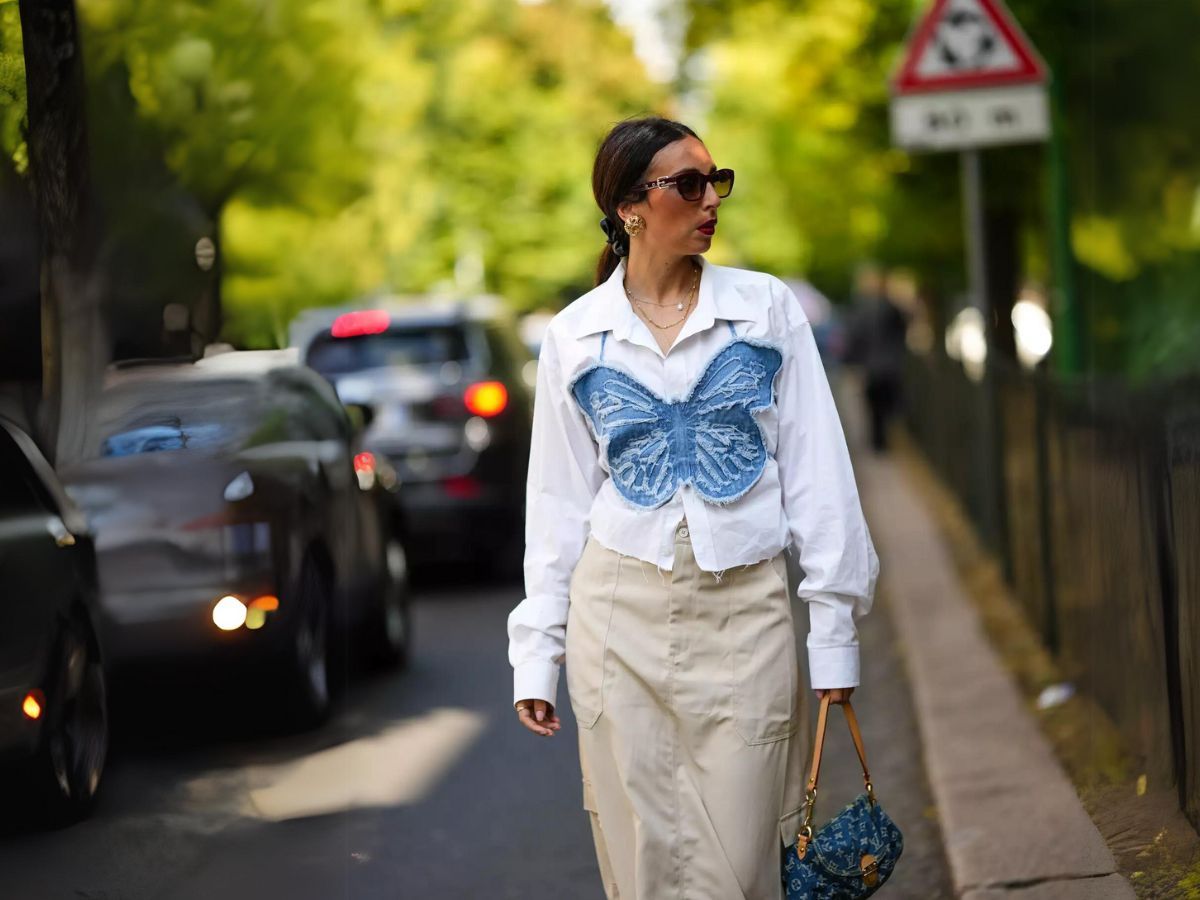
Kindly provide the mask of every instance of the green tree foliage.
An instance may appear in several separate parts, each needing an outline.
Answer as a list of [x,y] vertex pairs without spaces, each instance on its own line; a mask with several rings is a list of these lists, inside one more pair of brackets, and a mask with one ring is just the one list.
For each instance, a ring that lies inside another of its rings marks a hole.
[[1198,367],[1195,347],[1200,341],[1200,145],[1200,117],[1192,111],[1191,88],[1200,81],[1200,60],[1186,37],[1200,32],[1200,6],[1192,2],[1156,4],[1151,15],[1146,7],[1117,0],[1064,0],[1049,5],[1029,0],[1010,0],[1010,6],[1053,67],[1062,85],[1073,211],[1071,233],[1073,249],[1081,266],[1080,299],[1087,314],[1086,348],[1091,366],[1147,378]]
[[[935,296],[962,290],[964,278],[957,154],[909,154],[891,150],[886,121],[888,79],[912,22],[931,5],[923,0],[882,0],[878,3],[766,0],[690,0],[689,50],[707,64],[706,88],[712,101],[710,145],[722,160],[739,168],[739,201],[723,212],[736,257],[764,267],[800,270],[837,295],[853,260],[867,255],[914,269]],[[1193,3],[1157,5],[1152,13],[1121,0],[1009,0],[1015,16],[1054,69],[1063,87],[1072,214],[1071,240],[1081,270],[1076,279],[1085,316],[1087,363],[1093,368],[1144,375],[1192,366],[1200,328],[1200,174],[1200,118],[1190,113],[1189,91],[1200,79],[1200,60],[1181,37],[1200,29],[1200,8]],[[1042,146],[988,149],[984,154],[986,203],[1016,223],[1023,276],[1042,283],[1055,277],[1048,264],[1047,159]]]
[[236,335],[249,341],[277,340],[290,317],[301,306],[349,300],[366,292],[493,291],[520,308],[550,305],[586,288],[603,240],[590,190],[590,171],[595,149],[607,128],[622,117],[663,108],[667,91],[649,82],[633,54],[630,36],[615,27],[599,2],[550,2],[528,6],[508,0],[469,0],[448,4],[392,1],[378,3],[372,25],[359,33],[361,119],[358,140],[368,160],[368,190],[329,218],[316,219],[293,207],[235,203],[226,218],[231,270],[226,297],[242,323],[255,323]]
[[[701,61],[703,89],[710,103],[707,142],[715,157],[739,171],[738,196],[721,214],[729,224],[722,250],[746,265],[779,271],[805,273],[834,294],[844,293],[854,261],[879,252],[895,224],[886,217],[900,177],[912,164],[908,155],[889,147],[887,131],[887,78],[910,15],[911,0],[783,3],[776,0],[693,0],[688,45]],[[910,245],[931,230],[909,221],[901,232]]]
[[614,26],[600,0],[525,5],[512,0],[464,0],[449,4],[397,0],[224,0],[145,5],[129,0],[80,0],[87,17],[93,67],[108,93],[127,93],[137,114],[116,130],[142,137],[220,225],[226,336],[245,346],[281,343],[291,316],[305,306],[344,302],[371,292],[494,291],[519,306],[547,305],[585,287],[602,243],[590,194],[590,167],[596,146],[607,127],[622,117],[664,107],[666,90],[649,82],[632,52],[631,37]]
[[[221,326],[221,308],[238,300],[219,295],[225,279],[236,276],[234,247],[225,247],[222,231],[228,209],[234,203],[281,205],[313,218],[329,218],[367,189],[367,157],[357,140],[361,111],[357,90],[363,76],[357,36],[371,21],[367,7],[351,0],[179,0],[154,5],[129,0],[78,0],[84,31],[96,180],[107,207],[105,235],[112,259],[116,352],[145,353],[162,331],[161,309],[171,301],[191,304],[193,330],[210,339]],[[197,269],[192,248],[203,234],[217,239],[219,268],[216,280]],[[271,265],[286,267],[290,248]]]
[[[672,90],[649,80],[602,0],[454,0],[195,0],[151,5],[128,0],[78,0],[85,20],[90,82],[117,142],[109,142],[112,169],[167,172],[220,226],[227,336],[250,346],[276,343],[296,310],[376,292],[492,290],[521,308],[556,304],[586,288],[601,241],[588,179],[595,146],[612,123],[631,114],[688,111],[717,160],[739,170],[738,195],[724,206],[714,259],[786,273],[805,273],[833,296],[845,296],[854,263],[867,256],[912,268],[932,295],[949,296],[965,283],[957,155],[909,154],[890,147],[887,80],[925,0],[680,0],[689,18],[684,74]],[[1198,62],[1194,54],[1164,50],[1200,25],[1195,4],[1171,4],[1148,16],[1120,0],[1011,1],[1012,8],[1064,84],[1073,213],[1071,226],[1093,366],[1151,371],[1175,358],[1200,316],[1191,314],[1200,220],[1197,118],[1186,113]],[[987,202],[1017,224],[1023,276],[1049,280],[1045,152],[1037,145],[988,150],[984,159]],[[20,167],[11,58],[0,55],[0,91],[12,86],[0,116],[0,142]],[[12,3],[0,1],[0,27],[8,27]]]
[[21,173],[26,171],[28,162],[24,131],[27,110],[25,71],[19,10],[16,0],[0,0],[0,156],[4,157],[0,164]]
[[266,202],[288,202],[318,210],[337,208],[362,189],[362,159],[355,142],[358,111],[356,91],[361,71],[357,34],[368,20],[366,10],[352,0],[178,0],[153,5],[133,0],[79,0],[85,24],[90,79],[106,82],[115,72],[134,101],[137,121],[153,134],[171,171],[215,215],[235,196]]

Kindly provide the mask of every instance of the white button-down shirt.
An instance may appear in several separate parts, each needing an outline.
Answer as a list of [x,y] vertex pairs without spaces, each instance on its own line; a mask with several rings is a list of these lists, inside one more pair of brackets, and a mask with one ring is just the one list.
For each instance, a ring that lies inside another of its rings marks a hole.
[[[805,574],[796,591],[809,610],[808,656],[811,688],[839,688],[859,685],[857,620],[872,607],[879,563],[862,511],[842,428],[809,322],[793,292],[779,279],[769,274],[716,265],[699,256],[702,271],[696,304],[668,352],[662,350],[625,295],[623,258],[610,278],[573,302],[551,320],[542,342],[538,367],[526,504],[525,597],[508,616],[509,660],[514,669],[514,702],[535,697],[555,705],[560,667],[564,661],[569,582],[590,531],[601,545],[670,570],[674,562],[675,529],[685,517],[698,567],[714,573],[769,558],[791,545]],[[776,345],[784,358],[775,378],[775,403],[752,414],[760,425],[768,456],[760,477],[745,494],[729,504],[708,503],[686,482],[658,508],[638,508],[619,495],[585,414],[568,390],[573,377],[599,360],[603,333],[607,332],[603,361],[630,373],[666,401],[685,397],[709,360],[731,340],[729,322],[738,336]]]

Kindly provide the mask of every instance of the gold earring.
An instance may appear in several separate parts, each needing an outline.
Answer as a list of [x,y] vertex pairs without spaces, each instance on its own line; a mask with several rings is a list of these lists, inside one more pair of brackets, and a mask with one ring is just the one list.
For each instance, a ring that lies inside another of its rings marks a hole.
[[638,234],[644,229],[646,224],[644,219],[639,214],[632,214],[624,223],[624,229],[628,235],[634,236]]

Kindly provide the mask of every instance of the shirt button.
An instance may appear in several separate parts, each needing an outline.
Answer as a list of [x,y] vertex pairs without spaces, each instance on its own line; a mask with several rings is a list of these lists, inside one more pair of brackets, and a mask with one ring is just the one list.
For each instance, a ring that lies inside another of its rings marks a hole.
[[678,530],[679,537],[687,539],[690,535],[688,528],[682,525]]

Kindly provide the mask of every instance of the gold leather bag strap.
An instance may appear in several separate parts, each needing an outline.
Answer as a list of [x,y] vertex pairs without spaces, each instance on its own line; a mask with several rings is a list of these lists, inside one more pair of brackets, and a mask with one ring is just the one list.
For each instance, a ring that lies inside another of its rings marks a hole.
[[[830,703],[830,694],[826,693],[822,699],[819,711],[812,760],[808,782],[808,788],[815,791],[817,785]],[[841,704],[849,727],[854,745],[862,767],[865,785],[870,785],[870,777],[864,744],[855,713],[848,699]]]
[[[827,692],[821,699],[815,736],[812,761],[806,789],[806,810],[803,824],[797,836],[797,850],[802,859],[808,844],[812,839],[813,832],[811,823],[815,808],[816,793],[830,703],[831,694]],[[870,802],[874,804],[875,800],[863,740],[853,708],[848,699],[841,704],[851,735],[863,772],[864,785]]]

